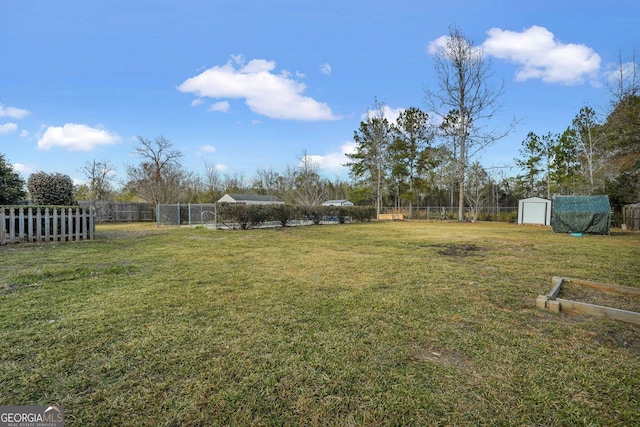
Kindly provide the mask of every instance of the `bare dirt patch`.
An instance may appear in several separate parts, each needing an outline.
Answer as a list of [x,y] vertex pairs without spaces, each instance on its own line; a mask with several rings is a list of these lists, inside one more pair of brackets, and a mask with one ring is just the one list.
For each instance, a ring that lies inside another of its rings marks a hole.
[[635,354],[640,357],[640,328],[634,326],[625,329],[609,331],[609,335],[616,343],[620,347],[625,348],[629,350]]
[[478,255],[487,250],[482,247],[478,246],[474,244],[438,244],[429,246],[434,247],[441,249],[438,252],[439,254],[444,256],[463,257]]
[[440,348],[436,346],[432,347],[425,347],[417,349],[414,353],[413,358],[414,362],[430,362],[449,367],[466,368],[470,366],[472,362],[470,358],[463,354],[458,352]]

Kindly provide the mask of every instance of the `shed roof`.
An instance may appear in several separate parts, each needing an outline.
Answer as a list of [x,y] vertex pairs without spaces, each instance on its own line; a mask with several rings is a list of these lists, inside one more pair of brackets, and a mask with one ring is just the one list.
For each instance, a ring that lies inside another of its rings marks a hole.
[[275,196],[269,195],[244,194],[229,194],[229,196],[230,196],[236,200],[259,201],[281,201],[281,199]]
[[549,200],[544,198],[536,197],[531,197],[527,198],[518,200],[521,202],[541,202],[539,203],[546,202],[552,202]]
[[339,206],[348,205],[350,206],[354,204],[350,201],[345,199],[336,199],[334,200],[328,200],[324,202],[323,201],[323,206]]
[[233,199],[237,203],[247,202],[260,203],[284,203],[281,199],[275,196],[268,195],[246,194],[242,194],[233,193],[229,194],[225,194],[219,201],[224,202],[229,200],[229,198]]

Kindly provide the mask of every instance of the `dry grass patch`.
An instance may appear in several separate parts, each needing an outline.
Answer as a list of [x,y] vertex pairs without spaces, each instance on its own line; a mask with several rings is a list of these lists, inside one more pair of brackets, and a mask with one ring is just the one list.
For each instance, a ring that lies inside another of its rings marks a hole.
[[535,296],[547,293],[552,276],[577,277],[594,281],[639,286],[640,234],[629,232],[579,238],[554,234],[547,228],[486,223],[396,222],[247,231],[159,228],[149,225],[99,226],[97,241],[0,248],[3,269],[0,278],[0,364],[1,404],[62,404],[68,417],[67,425],[490,425],[630,425],[640,418],[640,357],[636,351],[639,329],[614,321],[551,313],[535,308]]

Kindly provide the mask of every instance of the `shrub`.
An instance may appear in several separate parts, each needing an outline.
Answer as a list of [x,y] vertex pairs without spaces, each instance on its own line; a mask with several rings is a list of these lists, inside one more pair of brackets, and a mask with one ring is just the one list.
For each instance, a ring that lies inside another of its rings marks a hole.
[[294,213],[292,207],[288,205],[272,205],[270,211],[270,215],[273,219],[278,221],[282,227],[286,227],[288,221],[292,219]]
[[370,221],[375,218],[375,208],[371,207],[327,207],[323,206],[301,207],[289,205],[247,205],[222,203],[218,207],[218,219],[222,222],[232,223],[234,228],[237,224],[240,229],[247,229],[254,228],[266,222],[279,222],[281,226],[285,227],[289,221],[298,219],[312,222],[317,225],[324,221],[336,221],[342,224],[350,219],[358,222]]
[[36,205],[61,206],[70,206],[76,204],[73,193],[74,189],[73,183],[70,176],[58,173],[48,174],[44,172],[38,172],[30,175],[27,184],[28,189],[32,203]]

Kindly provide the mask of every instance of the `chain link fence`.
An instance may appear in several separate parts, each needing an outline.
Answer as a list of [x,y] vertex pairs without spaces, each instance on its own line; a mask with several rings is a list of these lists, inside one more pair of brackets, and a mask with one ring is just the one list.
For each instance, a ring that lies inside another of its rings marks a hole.
[[[202,226],[210,228],[234,228],[237,224],[229,222],[229,218],[223,218],[224,214],[218,208],[218,204],[213,203],[209,204],[168,204],[158,205],[156,209],[157,226]],[[458,208],[454,206],[421,206],[413,207],[410,212],[408,208],[386,207],[382,208],[382,213],[403,214],[405,219],[450,220],[457,219]],[[465,219],[469,220],[474,219],[485,221],[517,222],[517,207],[485,207],[474,210],[467,207],[465,211]],[[307,222],[292,218],[288,225],[302,225]],[[274,226],[278,224],[265,223],[261,226]]]
[[158,226],[181,226],[179,225],[216,227],[217,207],[215,203],[210,204],[166,204],[158,205],[156,215]]
[[[405,219],[448,220],[458,220],[458,206],[415,206],[410,209],[407,207],[383,207],[380,213],[389,214],[403,214]],[[499,207],[493,206],[491,207],[480,207],[475,209],[468,207],[464,207],[465,217],[466,220],[476,219],[482,221],[490,221],[517,222],[517,217],[518,207]]]

